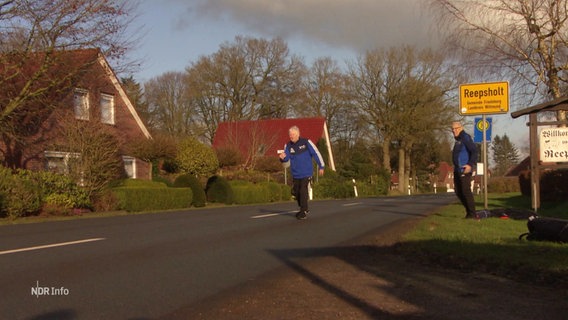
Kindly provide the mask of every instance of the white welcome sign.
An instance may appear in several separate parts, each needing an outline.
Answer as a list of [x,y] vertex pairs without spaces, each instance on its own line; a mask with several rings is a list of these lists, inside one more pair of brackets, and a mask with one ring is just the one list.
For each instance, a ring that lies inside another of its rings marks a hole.
[[541,129],[539,137],[540,149],[540,160],[544,162],[568,162],[568,128],[544,128],[546,129]]

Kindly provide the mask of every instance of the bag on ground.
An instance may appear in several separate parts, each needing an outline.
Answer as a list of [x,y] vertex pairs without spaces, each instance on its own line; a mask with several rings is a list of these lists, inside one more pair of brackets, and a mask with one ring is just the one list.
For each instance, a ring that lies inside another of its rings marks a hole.
[[536,217],[531,217],[527,223],[527,225],[529,232],[523,234],[519,236],[519,239],[526,237],[527,240],[543,241],[564,242],[568,242],[568,220],[554,218]]

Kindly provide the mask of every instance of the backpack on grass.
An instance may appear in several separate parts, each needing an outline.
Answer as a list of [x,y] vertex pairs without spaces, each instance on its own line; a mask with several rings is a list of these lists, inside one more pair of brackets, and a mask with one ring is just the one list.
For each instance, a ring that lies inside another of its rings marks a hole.
[[568,220],[553,218],[535,217],[531,217],[527,223],[527,225],[529,232],[520,235],[519,239],[526,237],[527,240],[544,241],[562,242],[564,243],[568,242]]

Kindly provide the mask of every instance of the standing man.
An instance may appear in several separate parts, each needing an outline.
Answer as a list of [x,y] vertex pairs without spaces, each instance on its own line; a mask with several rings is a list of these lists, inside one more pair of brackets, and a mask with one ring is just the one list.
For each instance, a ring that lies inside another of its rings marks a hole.
[[475,203],[471,187],[473,169],[476,165],[478,155],[477,148],[470,135],[465,132],[461,123],[456,121],[452,123],[452,130],[455,140],[452,154],[453,158],[454,172],[454,188],[457,196],[466,210],[466,218],[475,218],[476,216]]
[[279,156],[281,162],[286,162],[290,161],[290,168],[293,180],[292,194],[296,197],[300,210],[296,215],[298,220],[306,219],[309,212],[308,207],[308,186],[312,178],[313,172],[313,166],[312,159],[316,160],[319,170],[319,176],[323,175],[324,171],[324,161],[319,151],[313,142],[308,139],[300,137],[300,129],[296,126],[292,126],[289,130],[289,136],[290,140],[285,146],[284,152],[280,153]]

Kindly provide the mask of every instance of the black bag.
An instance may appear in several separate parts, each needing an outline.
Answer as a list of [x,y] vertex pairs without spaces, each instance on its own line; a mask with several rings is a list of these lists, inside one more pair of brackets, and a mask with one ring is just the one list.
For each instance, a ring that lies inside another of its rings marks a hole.
[[535,217],[531,217],[527,223],[527,225],[529,232],[523,234],[519,236],[519,239],[526,237],[527,240],[543,241],[564,242],[568,242],[568,220],[553,218]]

